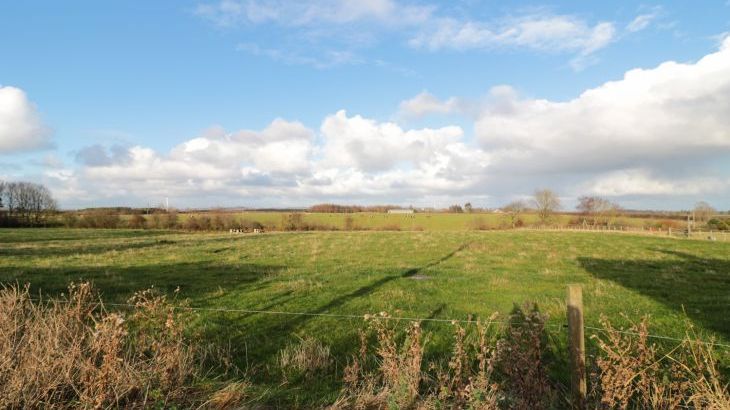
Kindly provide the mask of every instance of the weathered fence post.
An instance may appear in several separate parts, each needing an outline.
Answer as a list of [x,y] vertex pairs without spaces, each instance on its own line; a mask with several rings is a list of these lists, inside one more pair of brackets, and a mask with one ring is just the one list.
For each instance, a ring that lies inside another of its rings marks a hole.
[[573,406],[578,409],[586,409],[586,404],[587,387],[586,378],[585,349],[583,312],[582,289],[580,285],[568,285],[567,292],[567,301],[568,339],[570,359],[572,396]]

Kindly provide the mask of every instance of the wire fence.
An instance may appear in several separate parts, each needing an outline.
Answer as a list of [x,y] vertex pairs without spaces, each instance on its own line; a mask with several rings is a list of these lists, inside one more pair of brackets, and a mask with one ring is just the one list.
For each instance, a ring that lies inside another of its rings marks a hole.
[[518,230],[533,231],[549,231],[584,232],[607,233],[627,233],[690,239],[704,240],[726,242],[730,242],[730,231],[700,230],[695,229],[677,228],[641,227],[617,225],[605,226],[581,225],[546,225],[544,226],[526,227],[518,228]]
[[[217,308],[177,306],[171,306],[172,309],[189,311],[215,313],[234,313],[310,317],[317,317],[354,320],[370,320],[375,319],[379,320],[455,324],[474,324],[502,326],[534,324],[534,322],[524,321],[496,320],[465,319],[400,316],[392,316],[378,313],[348,314],[270,310]],[[730,350],[730,344],[725,344],[712,341],[700,340],[694,340],[687,338],[680,338],[663,335],[645,334],[648,338],[668,341],[698,343],[709,346]],[[584,329],[608,334],[613,333],[618,333],[637,337],[643,335],[637,332],[622,330],[609,330],[602,328],[584,325]],[[567,329],[568,325],[564,323],[543,323],[544,327],[562,330]],[[103,306],[134,308],[139,306],[127,303],[102,303]],[[61,303],[71,303],[71,301],[58,299],[49,299],[45,301]],[[30,298],[34,301],[42,302],[42,299]]]

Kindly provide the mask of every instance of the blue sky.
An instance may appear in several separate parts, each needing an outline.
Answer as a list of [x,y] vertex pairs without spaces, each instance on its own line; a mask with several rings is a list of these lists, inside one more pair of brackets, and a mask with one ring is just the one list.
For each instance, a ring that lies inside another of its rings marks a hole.
[[[466,201],[492,207],[529,195],[537,186],[556,189],[568,204],[581,194],[606,195],[630,207],[682,208],[704,198],[722,209],[730,208],[730,133],[724,109],[729,107],[730,73],[725,37],[730,29],[730,6],[726,1],[642,3],[636,2],[506,2],[469,0],[445,2],[385,0],[361,1],[313,0],[309,1],[219,0],[150,2],[46,1],[2,2],[0,18],[0,178],[47,183],[64,207],[103,205],[144,205],[168,197],[179,206],[295,206],[320,202],[440,205]],[[644,68],[642,78],[630,78],[624,73]]]

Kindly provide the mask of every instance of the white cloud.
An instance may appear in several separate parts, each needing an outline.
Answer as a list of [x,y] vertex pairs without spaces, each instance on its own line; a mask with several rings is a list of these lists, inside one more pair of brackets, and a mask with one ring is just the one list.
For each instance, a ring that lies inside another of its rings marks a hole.
[[503,47],[517,47],[549,52],[575,52],[586,56],[606,46],[615,38],[615,28],[612,22],[601,22],[591,26],[586,22],[573,16],[539,13],[513,18],[506,18],[494,23],[462,21],[451,18],[443,18],[436,21],[409,41],[410,46],[432,50],[449,49],[461,50],[498,48]]
[[324,23],[337,24],[347,24],[355,22],[369,20],[383,23],[401,25],[425,21],[429,18],[433,7],[404,5],[392,0],[309,0],[293,1],[281,0],[275,1],[253,0],[223,0],[216,3],[207,3],[201,4],[195,9],[197,14],[221,26],[230,26],[242,23],[252,24],[275,23],[287,26],[300,26],[315,25]]
[[649,12],[641,14],[635,17],[632,21],[627,24],[626,29],[629,32],[636,32],[641,31],[647,28],[658,18],[659,18],[663,11],[661,7],[658,6],[651,8]]
[[424,92],[400,105],[401,112],[413,115],[456,114],[474,122],[474,135],[468,135],[461,126],[448,125],[438,128],[407,129],[395,122],[384,122],[341,111],[326,116],[316,131],[299,123],[278,119],[262,130],[229,132],[215,126],[163,153],[139,145],[117,149],[91,148],[79,155],[79,167],[49,170],[46,174],[64,201],[93,199],[103,197],[126,200],[171,197],[185,204],[212,205],[220,197],[234,204],[302,205],[325,201],[418,203],[426,198],[479,197],[486,195],[502,198],[529,193],[537,186],[549,186],[568,196],[590,193],[612,196],[693,196],[707,199],[727,197],[730,192],[730,176],[727,166],[730,150],[730,39],[725,40],[720,50],[692,63],[666,62],[654,68],[629,70],[622,78],[588,90],[568,101],[522,98],[511,86],[495,86],[482,101],[470,102],[457,97],[443,100]]
[[43,124],[35,107],[28,99],[24,91],[18,88],[7,86],[0,86],[0,154],[4,154],[48,148],[51,144],[50,138],[51,134],[50,130]]
[[401,102],[399,108],[398,116],[404,118],[421,118],[427,115],[434,114],[449,114],[461,111],[461,103],[460,99],[453,97],[442,101],[425,90],[412,98]]
[[673,160],[684,161],[699,157],[714,158],[730,154],[730,77],[730,49],[725,48],[694,63],[666,62],[653,69],[637,69],[627,72],[623,79],[606,83],[596,88],[585,91],[577,98],[564,102],[535,99],[509,98],[501,104],[499,110],[487,110],[475,125],[477,136],[487,150],[506,149],[520,152],[525,158],[533,159],[522,164],[521,168],[582,171],[649,164],[658,167]]
[[351,168],[366,172],[379,172],[391,170],[400,163],[412,168],[422,168],[428,164],[435,164],[441,159],[448,162],[453,158],[454,150],[460,143],[464,133],[460,127],[451,126],[438,129],[404,130],[395,123],[381,123],[358,116],[348,117],[344,110],[325,118],[321,128],[324,141],[322,165],[326,167]]
[[651,171],[644,169],[627,169],[613,172],[600,176],[590,184],[589,190],[593,193],[600,195],[611,196],[642,195],[658,195],[665,196],[688,195],[703,195],[714,192],[722,192],[729,188],[730,184],[727,179],[712,177],[687,178],[675,179],[658,178],[651,175]]
[[345,65],[355,65],[364,63],[365,62],[351,51],[343,51],[329,50],[322,52],[317,55],[304,55],[293,50],[269,48],[261,47],[255,44],[247,43],[242,43],[237,46],[237,50],[242,51],[257,56],[263,56],[275,61],[290,65],[301,65],[310,66],[319,69],[325,69]]

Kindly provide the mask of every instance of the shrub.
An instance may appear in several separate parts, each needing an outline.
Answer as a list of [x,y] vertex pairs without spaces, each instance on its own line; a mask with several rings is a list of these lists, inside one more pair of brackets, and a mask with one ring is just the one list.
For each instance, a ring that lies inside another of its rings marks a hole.
[[68,228],[72,228],[77,227],[79,219],[76,213],[72,212],[63,212],[61,215],[61,220],[63,225]]
[[182,225],[183,229],[190,230],[198,230],[199,228],[198,222],[197,218],[193,215],[189,215]]
[[108,211],[96,211],[85,214],[82,219],[78,222],[79,227],[90,228],[115,229],[121,227],[122,221],[118,214]]
[[177,212],[172,211],[165,214],[161,219],[161,227],[168,229],[177,229],[179,226],[179,220]]
[[708,221],[707,224],[708,229],[722,231],[730,230],[730,223],[729,225],[727,221],[720,220],[722,219],[713,218]]
[[143,216],[139,214],[132,215],[128,222],[128,227],[134,229],[144,229],[146,226],[147,222],[144,216]]

